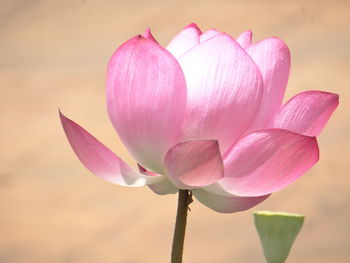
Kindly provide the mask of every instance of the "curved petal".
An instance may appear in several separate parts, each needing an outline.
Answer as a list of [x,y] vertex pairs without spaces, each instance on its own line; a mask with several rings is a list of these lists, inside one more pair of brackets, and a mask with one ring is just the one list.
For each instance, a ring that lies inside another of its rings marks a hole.
[[183,73],[176,59],[166,50],[156,43],[141,36],[137,36],[124,43],[114,54],[109,63],[107,75],[107,105],[110,118],[121,139],[138,162],[145,167],[161,174],[163,170],[162,164],[165,154],[172,145],[179,141],[186,102],[186,85]]
[[153,41],[158,44],[157,40],[155,39],[151,32],[150,28],[147,28],[143,34],[144,37],[148,39]]
[[154,184],[148,185],[149,188],[155,193],[159,195],[162,195],[173,194],[177,193],[179,189],[172,184],[167,177],[163,177],[162,180]]
[[203,138],[218,139],[223,154],[227,148],[244,133],[253,120],[260,104],[262,87],[263,85],[260,73],[256,65],[241,47],[229,36],[222,33],[196,46],[179,58],[180,64],[184,72],[187,84],[187,110],[185,120],[183,125],[184,139]]
[[255,206],[263,201],[269,197],[270,195],[251,197],[227,196],[223,196],[212,193],[202,189],[196,189],[192,191],[195,197],[203,204],[208,207],[217,212],[224,213],[232,213],[247,210]]
[[286,44],[281,40],[277,38],[269,38],[250,45],[246,50],[258,66],[262,74],[264,82],[264,90],[260,108],[254,122],[249,130],[254,131],[260,129],[265,128],[269,121],[273,116],[276,111],[280,108],[284,95],[288,80],[290,68],[290,53]]
[[200,41],[201,43],[221,33],[221,32],[215,29],[211,29],[209,30],[208,30],[202,34],[200,36]]
[[219,148],[218,142],[214,140],[193,140],[179,143],[170,149],[166,155],[164,162],[165,164],[168,177],[172,183],[181,189],[190,189],[202,187],[213,183],[224,177],[223,164]]
[[252,31],[250,30],[248,30],[244,32],[236,38],[236,40],[241,46],[241,47],[245,49],[252,44]]
[[319,135],[339,103],[339,97],[337,94],[319,91],[308,91],[297,94],[281,107],[271,122],[270,127],[280,128],[288,130],[310,136],[317,136]]
[[82,163],[90,172],[103,179],[112,183],[124,186],[142,186],[148,184],[152,184],[160,181],[162,176],[145,176],[135,171],[131,168],[122,160],[110,150],[80,126],[66,117],[60,112],[60,117],[63,128],[72,148]]
[[245,136],[241,139],[229,150],[224,158],[225,177],[217,183],[228,193],[240,196],[262,196],[276,191],[286,186],[294,181],[302,175],[318,161],[319,157],[319,152],[317,142],[315,137],[310,137],[280,129],[268,129],[252,133]]
[[193,47],[199,44],[200,42],[199,38],[201,34],[201,31],[195,23],[192,23],[184,28],[183,30],[172,39],[166,48],[168,50],[177,58]]

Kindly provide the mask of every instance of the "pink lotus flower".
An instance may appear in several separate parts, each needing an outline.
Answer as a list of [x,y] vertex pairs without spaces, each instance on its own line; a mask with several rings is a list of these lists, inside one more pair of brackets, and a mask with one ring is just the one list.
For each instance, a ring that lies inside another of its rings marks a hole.
[[235,39],[228,35],[213,29],[202,33],[195,24],[191,24],[174,37],[166,48],[161,47],[148,30],[141,36],[133,37],[118,48],[108,64],[106,97],[109,116],[119,136],[139,165],[139,171],[133,169],[94,137],[73,121],[60,114],[62,124],[69,142],[79,159],[92,173],[105,180],[122,186],[140,186],[147,185],[158,194],[176,193],[180,189],[191,189],[195,197],[203,204],[218,212],[230,213],[248,209],[263,201],[272,193],[288,185],[301,176],[318,161],[319,151],[316,139],[338,104],[338,95],[320,91],[306,91],[298,94],[282,105],[290,68],[290,53],[285,43],[277,38],[269,38],[252,44],[252,31],[245,32]]

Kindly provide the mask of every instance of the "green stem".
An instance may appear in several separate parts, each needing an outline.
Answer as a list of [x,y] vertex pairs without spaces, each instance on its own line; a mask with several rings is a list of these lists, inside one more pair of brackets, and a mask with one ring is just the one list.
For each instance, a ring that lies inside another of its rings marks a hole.
[[177,213],[174,233],[173,240],[171,258],[171,263],[182,263],[183,248],[184,244],[185,234],[187,219],[187,213],[189,209],[189,204],[193,201],[192,198],[192,194],[190,190],[179,190],[178,203]]

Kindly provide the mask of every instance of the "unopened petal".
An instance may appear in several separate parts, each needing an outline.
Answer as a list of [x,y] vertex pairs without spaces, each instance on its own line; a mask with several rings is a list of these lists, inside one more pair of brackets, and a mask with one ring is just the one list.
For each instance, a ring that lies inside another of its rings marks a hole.
[[186,116],[183,126],[184,139],[201,138],[218,139],[221,151],[224,153],[227,148],[244,133],[253,120],[259,107],[262,94],[263,83],[260,72],[256,65],[246,52],[240,47],[236,41],[226,34],[221,33],[193,48],[178,59],[184,72],[187,84],[187,99],[188,97]]
[[167,51],[168,50],[177,58],[183,54],[187,51],[200,43],[200,39],[201,31],[196,24],[192,23],[186,27],[178,34],[171,40],[167,47]]
[[280,107],[281,106],[288,80],[290,69],[290,53],[286,44],[281,40],[277,38],[269,38],[250,45],[246,50],[258,66],[262,74],[264,83],[264,90],[260,108],[254,122],[249,130],[254,131],[260,129],[265,128],[269,121]]
[[122,160],[94,137],[77,124],[60,113],[60,117],[63,128],[72,148],[84,166],[91,172],[97,176],[105,180],[118,185],[127,186],[142,186],[148,184],[152,184],[160,181],[161,176],[145,176],[135,171],[131,168]]
[[339,97],[337,94],[320,91],[306,91],[296,95],[281,107],[271,122],[270,127],[280,128],[310,136],[318,136],[339,104]]
[[179,143],[172,147],[166,155],[164,163],[165,164],[168,177],[174,185],[181,189],[191,189],[206,186],[215,182],[222,178],[224,176],[222,159],[220,153],[218,142],[214,140],[193,140]]
[[268,129],[252,133],[245,136],[241,139],[228,151],[226,156],[224,156],[225,178],[217,182],[222,186],[224,190],[232,194],[243,196],[259,196],[269,194],[278,190],[288,185],[297,179],[313,166],[319,160],[319,152],[317,142],[315,138],[280,129]]
[[158,173],[162,173],[164,156],[170,147],[179,141],[180,131],[186,104],[186,85],[183,73],[177,61],[169,52],[153,41],[138,35],[125,43],[114,53],[109,63],[107,75],[107,105],[110,118],[121,139],[136,160],[145,167]]
[[203,189],[196,189],[192,191],[195,197],[203,204],[208,207],[217,212],[224,213],[231,213],[243,211],[251,208],[255,206],[263,201],[269,197],[269,195],[252,197],[227,196],[223,196],[212,193],[207,191]]

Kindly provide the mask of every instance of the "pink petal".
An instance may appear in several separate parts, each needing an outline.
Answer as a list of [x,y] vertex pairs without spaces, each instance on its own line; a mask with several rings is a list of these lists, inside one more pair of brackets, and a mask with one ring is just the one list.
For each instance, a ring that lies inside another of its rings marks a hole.
[[183,126],[185,139],[202,138],[218,139],[223,154],[227,148],[244,133],[253,120],[260,104],[262,87],[263,85],[260,73],[254,62],[236,42],[236,41],[226,34],[222,33],[202,43],[189,51],[178,59],[184,72],[187,84],[187,107],[186,118]]
[[151,32],[150,28],[147,28],[144,33],[143,35],[144,37],[157,43],[158,44],[157,40],[155,39]]
[[223,177],[223,165],[218,144],[218,142],[214,140],[193,140],[179,143],[172,147],[166,155],[164,163],[165,163],[167,174],[172,183],[181,189],[191,189],[208,185],[217,181]]
[[168,50],[177,58],[183,54],[187,51],[200,43],[199,36],[201,35],[201,31],[196,24],[192,23],[186,27],[178,34],[171,40],[167,47],[167,51]]
[[236,41],[240,44],[242,48],[246,49],[247,47],[251,45],[252,41],[252,32],[251,30],[247,30],[237,37]]
[[205,190],[201,189],[196,189],[192,191],[194,195],[201,203],[217,212],[224,213],[231,213],[243,211],[251,208],[255,206],[263,201],[269,197],[269,195],[252,197],[227,196],[223,196],[211,193]]
[[314,165],[319,160],[319,152],[317,142],[315,137],[310,137],[280,129],[268,129],[252,133],[245,136],[241,139],[229,150],[224,158],[225,174],[225,178],[217,182],[225,191],[235,195],[244,196],[260,196],[272,193],[290,184],[302,175]]
[[271,122],[271,127],[286,129],[295,132],[310,136],[318,136],[336,108],[339,103],[339,97],[337,94],[319,91],[306,91],[296,95],[281,107]]
[[287,84],[290,68],[290,53],[286,44],[281,40],[277,38],[269,38],[253,44],[246,49],[248,53],[253,59],[258,66],[262,74],[264,82],[264,87],[263,98],[261,102],[261,106],[258,112],[258,114],[253,124],[250,129],[251,132],[260,129],[265,128],[268,122],[273,116],[274,114],[281,106]]
[[221,32],[215,29],[211,29],[209,30],[208,30],[201,35],[200,36],[200,41],[201,43],[221,33]]
[[60,112],[60,117],[63,128],[72,148],[80,160],[87,169],[98,177],[115,184],[126,186],[141,186],[155,183],[161,180],[161,176],[145,176],[131,169],[128,165],[94,137],[76,123],[66,117]]
[[114,54],[109,63],[107,75],[107,103],[109,116],[121,139],[138,162],[147,168],[162,174],[164,156],[170,147],[179,141],[181,125],[184,115],[186,100],[186,85],[183,73],[176,59],[166,50],[156,43],[141,36],[137,36],[124,43]]
[[[162,178],[160,181],[153,184],[147,186],[153,191],[153,192],[160,195],[173,194],[178,192],[178,188],[173,185],[166,176],[162,176]],[[146,169],[139,164],[138,165],[139,170],[142,174],[152,176],[161,176],[159,175],[154,173]]]
[[170,182],[168,178],[164,177],[162,177],[161,181],[158,182],[147,186],[155,193],[159,195],[162,195],[173,194],[177,193],[179,189],[173,184]]

